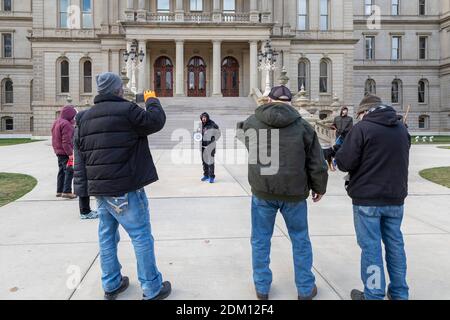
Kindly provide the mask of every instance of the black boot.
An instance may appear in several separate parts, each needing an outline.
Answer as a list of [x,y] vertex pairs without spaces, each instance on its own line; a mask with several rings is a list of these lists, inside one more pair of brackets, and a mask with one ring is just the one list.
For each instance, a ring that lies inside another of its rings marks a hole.
[[266,294],[259,293],[257,290],[256,295],[258,300],[263,301],[267,301],[269,300],[269,296],[270,295]]
[[127,277],[123,277],[119,289],[116,290],[112,292],[105,292],[105,296],[104,296],[106,300],[116,300],[119,295],[127,290],[129,286],[129,278]]
[[168,281],[167,281],[162,284],[162,288],[159,294],[155,297],[151,299],[146,299],[145,294],[143,300],[150,301],[154,301],[163,300],[169,297],[172,291],[171,283]]
[[317,295],[318,294],[318,290],[317,286],[314,286],[312,293],[308,296],[304,297],[300,296],[299,295],[298,300],[303,301],[310,301],[314,299]]
[[351,293],[351,299],[355,301],[361,301],[366,300],[365,297],[364,292],[354,289]]

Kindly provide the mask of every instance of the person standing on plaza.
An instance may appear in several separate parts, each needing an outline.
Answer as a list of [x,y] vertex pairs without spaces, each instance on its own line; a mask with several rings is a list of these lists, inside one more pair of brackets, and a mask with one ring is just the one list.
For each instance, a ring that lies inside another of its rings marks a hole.
[[[307,206],[306,200],[310,195],[312,189],[312,200],[318,203],[326,192],[328,177],[328,170],[317,134],[311,125],[303,119],[297,110],[291,106],[292,94],[288,88],[284,86],[272,88],[268,103],[259,107],[254,114],[245,121],[238,124],[237,129],[237,138],[245,143],[249,153],[249,180],[252,190],[252,233],[251,238],[254,281],[258,300],[268,300],[272,281],[272,274],[270,266],[271,239],[273,235],[277,212],[281,211],[287,226],[290,237],[292,241],[295,271],[295,278],[299,300],[311,300],[316,296],[318,291],[312,270],[313,262],[313,253],[308,231]],[[271,163],[265,159],[270,154]]]
[[341,149],[337,152],[336,159],[339,170],[350,173],[347,190],[353,202],[354,221],[358,243],[362,251],[361,262],[361,278],[365,287],[364,292],[353,290],[350,297],[354,300],[383,300],[386,295],[386,284],[382,248],[383,241],[386,253],[385,257],[390,280],[390,284],[387,291],[388,299],[399,300],[407,300],[409,296],[409,290],[406,279],[407,267],[407,262],[402,231],[401,227],[404,214],[404,203],[408,193],[408,173],[411,139],[405,126],[398,118],[395,110],[391,107],[384,105],[379,97],[372,95],[367,95],[362,101],[358,110],[358,117],[361,121],[352,129]]
[[74,199],[77,197],[72,192],[73,171],[68,166],[69,159],[73,159],[73,146],[74,124],[74,119],[77,113],[77,112],[74,106],[68,105],[62,109],[58,118],[54,123],[51,131],[52,133],[52,145],[58,160],[58,166],[59,168],[57,178],[57,190],[56,197],[68,199]]
[[215,158],[217,142],[220,138],[221,134],[219,126],[211,119],[209,114],[205,112],[200,116],[201,122],[201,126],[200,130],[202,135],[201,145],[201,149],[203,168],[203,177],[201,180],[204,182],[209,181],[209,183],[213,184],[216,178],[215,171]]
[[346,137],[351,130],[353,126],[353,118],[348,115],[349,111],[348,107],[343,107],[341,110],[340,116],[337,116],[334,120],[332,127],[332,129],[336,130],[336,144],[338,145],[342,145]]
[[[80,216],[82,220],[93,220],[98,218],[98,212],[91,209],[90,202],[90,197],[88,193],[88,184],[86,174],[86,169],[80,153],[80,146],[78,145],[79,141],[74,138],[74,155],[72,163],[69,164],[74,172],[74,190],[75,194],[79,197],[79,202]],[[76,121],[77,123],[86,111],[82,111],[76,115]],[[76,126],[74,135],[78,137],[78,126]]]
[[124,91],[121,79],[117,74],[108,72],[96,76],[98,94],[94,100],[94,106],[77,119],[78,132],[75,139],[79,149],[88,185],[88,194],[96,197],[100,222],[99,227],[100,257],[102,273],[102,281],[106,300],[114,300],[129,287],[129,278],[122,275],[117,253],[120,237],[118,227],[122,226],[131,238],[137,261],[138,277],[144,293],[143,300],[163,300],[171,294],[171,282],[163,282],[163,278],[157,267],[154,249],[154,239],[152,235],[148,200],[144,187],[157,181],[158,176],[149,147],[148,136],[162,130],[166,122],[166,115],[159,101],[153,91],[146,91],[144,97],[146,110],[123,98]]

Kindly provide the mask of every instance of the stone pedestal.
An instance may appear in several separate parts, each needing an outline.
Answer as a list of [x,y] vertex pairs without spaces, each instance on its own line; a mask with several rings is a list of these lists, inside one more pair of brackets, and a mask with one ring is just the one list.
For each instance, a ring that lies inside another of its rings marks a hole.
[[137,19],[135,19],[139,22],[146,22],[147,20],[147,11],[143,9],[137,11]]
[[126,9],[125,14],[126,21],[135,21],[135,11],[133,10],[127,10]]

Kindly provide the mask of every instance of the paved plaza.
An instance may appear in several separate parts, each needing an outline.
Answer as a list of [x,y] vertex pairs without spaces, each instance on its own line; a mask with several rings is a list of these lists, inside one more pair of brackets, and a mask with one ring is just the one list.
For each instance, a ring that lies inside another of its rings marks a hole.
[[[250,227],[250,189],[247,179],[247,166],[243,164],[231,164],[220,162],[220,153],[233,151],[219,151],[217,170],[218,179],[215,186],[199,182],[202,173],[200,164],[186,164],[174,163],[170,150],[154,150],[153,153],[161,180],[147,189],[149,198],[158,265],[166,280],[170,280],[175,288],[171,299],[181,300],[212,299],[255,299],[251,268]],[[22,173],[34,176],[39,182],[36,188],[23,198],[0,209],[0,299],[103,299],[98,253],[97,234],[98,221],[80,221],[77,201],[57,200],[55,194],[56,159],[48,141],[0,148],[0,171]],[[406,216],[403,228],[409,265],[408,276],[412,299],[450,299],[450,189],[436,185],[421,178],[417,172],[425,168],[450,165],[450,151],[430,146],[413,146],[411,158],[410,195],[406,204]],[[318,204],[309,203],[310,232],[314,251],[314,269],[319,289],[318,299],[349,299],[350,289],[361,288],[359,265],[360,252],[355,239],[351,202],[344,190],[343,173],[331,173],[327,196]],[[297,299],[294,281],[291,246],[283,220],[279,218],[272,245],[272,267],[274,279],[271,299]],[[120,299],[140,299],[142,293],[137,280],[134,253],[129,240],[121,230],[122,240],[119,251],[124,274],[131,278],[131,287]],[[72,280],[78,276],[78,270],[82,285],[73,289]]]

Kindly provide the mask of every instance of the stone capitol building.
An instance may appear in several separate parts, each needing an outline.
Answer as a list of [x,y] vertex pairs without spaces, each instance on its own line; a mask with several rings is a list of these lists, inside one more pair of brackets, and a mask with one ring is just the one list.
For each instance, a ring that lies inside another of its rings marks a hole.
[[219,99],[254,96],[265,89],[265,75],[259,69],[259,54],[268,39],[279,55],[271,81],[275,84],[284,66],[290,79],[288,85],[295,94],[304,86],[307,98],[319,105],[328,106],[338,99],[341,105],[356,106],[366,93],[375,93],[403,114],[411,106],[408,122],[411,131],[425,134],[450,133],[450,0],[444,0],[20,0],[0,0],[0,30],[1,40],[0,63],[0,134],[32,134],[36,136],[47,136],[60,108],[71,100],[73,104],[82,107],[91,105],[96,92],[95,75],[107,71],[126,74],[131,79],[129,86],[139,93],[148,88],[156,90],[158,96],[187,100],[191,98]]

